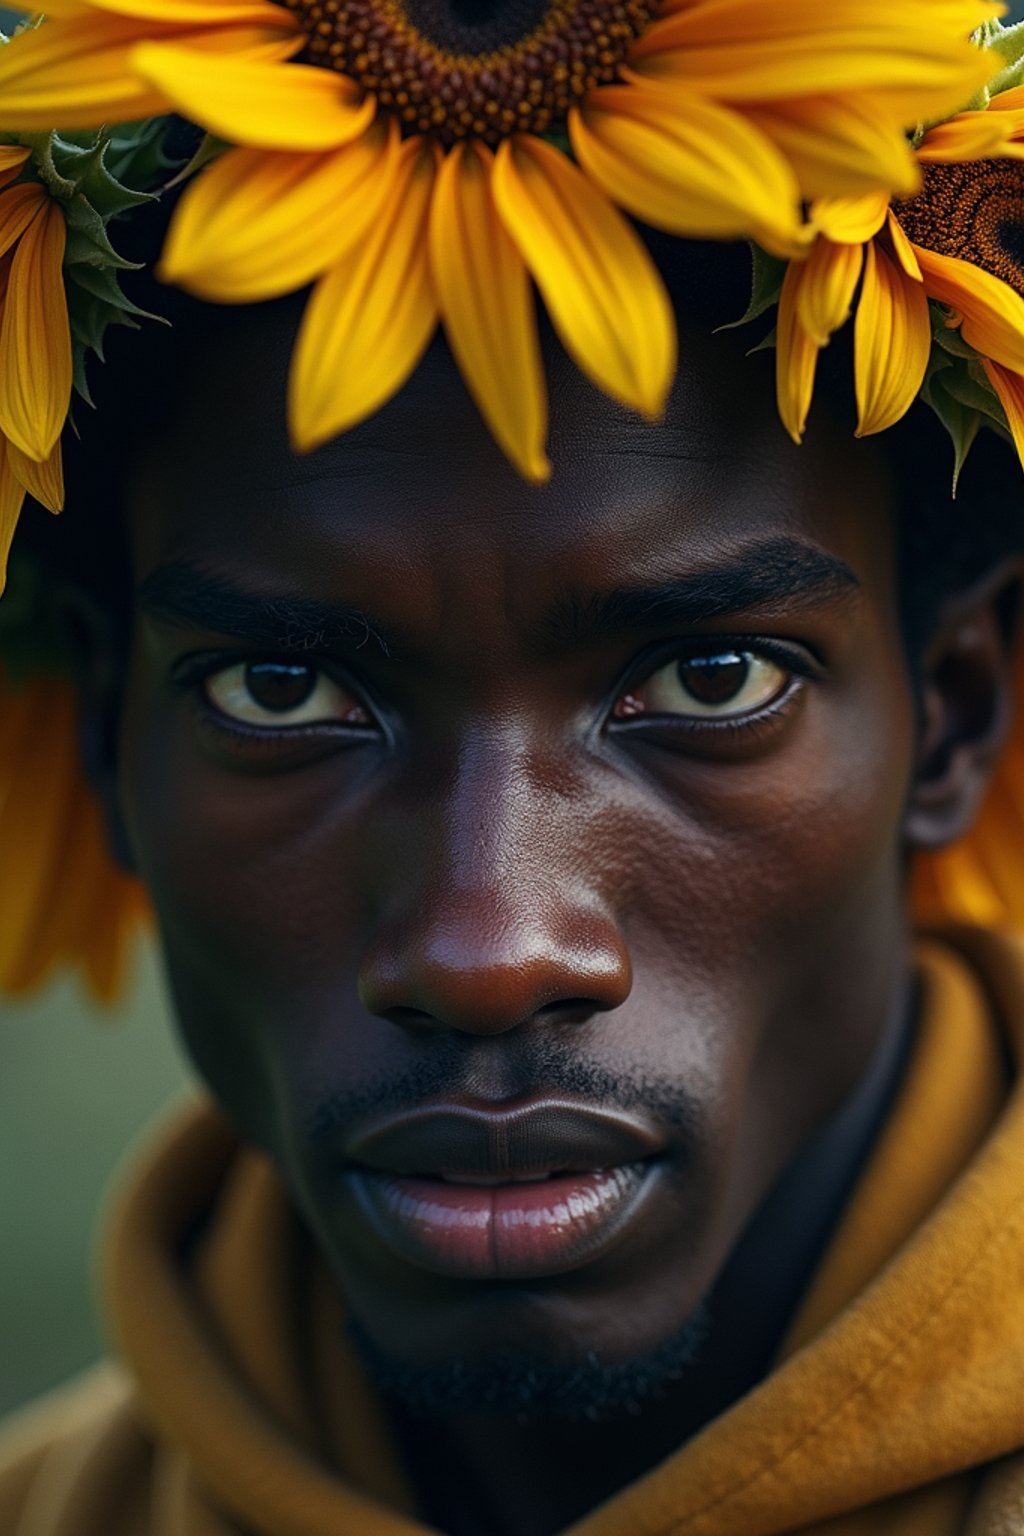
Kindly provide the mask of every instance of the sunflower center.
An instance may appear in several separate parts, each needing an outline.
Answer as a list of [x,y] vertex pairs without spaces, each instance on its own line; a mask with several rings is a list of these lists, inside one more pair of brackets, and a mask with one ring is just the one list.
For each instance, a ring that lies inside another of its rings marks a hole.
[[1008,159],[994,159],[964,163],[924,165],[922,189],[913,197],[898,203],[894,210],[903,229],[914,243],[943,255],[960,258],[992,274],[1024,297],[1024,163]]
[[561,127],[571,106],[593,87],[613,81],[630,48],[650,22],[659,0],[282,0],[299,19],[307,35],[304,61],[335,69],[358,81],[412,132],[430,133],[446,144],[473,135],[494,143],[518,130],[541,134]]

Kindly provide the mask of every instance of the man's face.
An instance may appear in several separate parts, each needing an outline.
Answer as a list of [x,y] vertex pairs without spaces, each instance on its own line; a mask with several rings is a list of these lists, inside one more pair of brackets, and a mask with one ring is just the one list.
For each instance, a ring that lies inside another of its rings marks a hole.
[[267,339],[253,320],[231,348],[211,347],[136,481],[132,511],[139,598],[122,732],[121,801],[132,847],[156,905],[180,1027],[200,1071],[245,1135],[274,1156],[364,1332],[380,1350],[416,1368],[516,1357],[548,1367],[643,1356],[681,1332],[773,1181],[855,1085],[904,995],[901,820],[913,763],[913,715],[901,650],[891,518],[875,457],[825,426],[799,451],[778,427],[761,361],[738,358],[725,341],[690,345],[666,425],[638,427],[563,368],[555,372],[554,482],[531,489],[501,462],[442,356],[378,419],[307,460],[290,457],[279,430],[281,384],[267,377]]

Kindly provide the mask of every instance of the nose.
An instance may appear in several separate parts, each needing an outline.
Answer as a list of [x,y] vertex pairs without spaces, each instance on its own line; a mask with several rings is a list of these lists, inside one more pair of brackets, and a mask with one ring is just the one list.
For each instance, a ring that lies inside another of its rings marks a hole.
[[466,753],[444,795],[428,795],[414,826],[401,816],[391,832],[401,844],[387,861],[394,874],[382,891],[376,926],[364,953],[359,976],[360,1000],[370,1013],[415,1027],[439,1027],[481,1037],[504,1034],[536,1018],[581,1020],[623,1004],[631,988],[631,962],[623,934],[598,892],[600,868],[588,870],[588,817],[578,798],[551,789],[550,774],[540,784],[519,757],[486,747]]

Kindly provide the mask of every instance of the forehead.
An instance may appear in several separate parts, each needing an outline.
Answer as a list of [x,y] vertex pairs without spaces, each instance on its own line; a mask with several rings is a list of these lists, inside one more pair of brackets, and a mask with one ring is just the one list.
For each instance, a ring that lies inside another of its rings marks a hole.
[[745,356],[732,337],[691,338],[664,421],[654,425],[638,421],[587,384],[563,356],[549,354],[554,479],[542,488],[521,481],[494,446],[442,344],[435,345],[402,393],[374,418],[310,456],[294,455],[283,428],[288,335],[265,315],[238,328],[229,341],[195,349],[178,390],[175,408],[151,439],[132,489],[130,508],[138,574],[179,561],[260,591],[345,599],[420,631],[465,618],[481,633],[499,620],[528,623],[566,598],[648,584],[718,566],[735,554],[785,537],[841,557],[868,588],[891,597],[895,570],[893,518],[887,478],[878,452],[820,414],[808,442],[799,449],[788,440],[775,414],[770,359]]

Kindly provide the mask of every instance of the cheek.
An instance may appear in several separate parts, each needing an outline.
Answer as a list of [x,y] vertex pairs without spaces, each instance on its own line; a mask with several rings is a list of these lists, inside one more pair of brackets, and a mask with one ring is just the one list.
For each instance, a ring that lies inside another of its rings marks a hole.
[[850,685],[808,694],[791,729],[760,759],[732,763],[668,760],[662,752],[645,754],[644,772],[659,791],[659,807],[638,800],[621,826],[633,853],[619,868],[620,909],[631,927],[630,949],[649,1018],[669,1020],[652,1049],[688,1075],[699,1075],[714,1127],[723,1180],[736,1180],[736,1206],[747,1204],[842,1099],[865,1069],[902,986],[904,913],[901,825],[915,751],[912,702],[900,676],[867,667]]
[[901,676],[864,664],[848,682],[808,686],[787,729],[764,752],[736,761],[701,761],[648,750],[644,758],[645,774],[658,791],[663,815],[647,813],[635,830],[638,868],[648,869],[647,894],[662,889],[657,929],[671,935],[672,946],[716,956],[715,964],[742,961],[753,941],[762,952],[783,946],[789,962],[806,965],[810,957],[800,936],[819,928],[860,926],[884,891],[887,911],[902,892],[901,824],[912,771],[914,748],[913,705]]
[[198,1071],[251,1140],[264,1143],[274,1122],[283,1043],[302,1052],[305,1021],[322,1020],[347,1039],[351,1058],[352,1033],[343,1027],[347,999],[338,978],[354,974],[365,917],[351,855],[355,830],[365,813],[367,766],[358,753],[337,755],[290,774],[228,772],[203,751],[182,700],[164,697],[140,669],[128,693],[122,733],[120,787],[122,810],[140,872],[154,901],[178,1026]]

